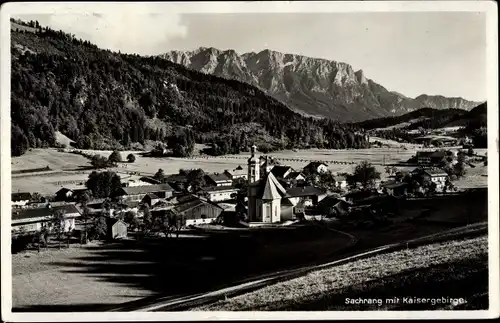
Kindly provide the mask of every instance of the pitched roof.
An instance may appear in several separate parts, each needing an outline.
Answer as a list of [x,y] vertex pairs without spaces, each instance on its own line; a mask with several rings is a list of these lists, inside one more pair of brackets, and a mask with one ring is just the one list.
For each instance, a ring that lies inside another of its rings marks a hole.
[[151,199],[158,199],[160,198],[153,193],[149,193],[144,197],[149,197]]
[[441,150],[442,151],[436,151],[431,154],[431,158],[442,158],[446,157],[446,152]]
[[187,176],[180,174],[174,174],[170,175],[167,175],[166,178],[168,182],[186,182],[188,181]]
[[153,184],[161,184],[161,182],[152,177],[141,177],[140,180],[141,181]]
[[338,182],[339,181],[346,181],[347,179],[345,175],[334,175],[334,180]]
[[343,196],[347,198],[351,198],[356,199],[366,198],[372,196],[376,196],[380,194],[375,190],[355,190],[343,195]]
[[235,186],[230,185],[226,186],[214,186],[204,187],[200,189],[206,192],[210,192],[227,191],[233,191],[238,189]]
[[302,175],[303,176],[301,172],[295,171],[293,171],[289,173],[286,177],[286,179],[293,179],[299,176],[300,175]]
[[49,207],[33,208],[21,209],[13,210],[12,215],[12,220],[20,220],[40,218],[49,217],[56,211],[60,210],[67,214],[80,214],[80,213],[74,204],[64,204],[64,205]]
[[240,165],[238,165],[238,167],[234,169],[235,171],[239,170],[243,170],[242,166]]
[[433,168],[429,169],[424,169],[423,172],[431,176],[431,177],[444,176],[448,176],[448,174],[443,170],[439,168]]
[[395,188],[407,186],[408,184],[404,182],[388,181],[389,182],[381,183],[380,186],[383,187],[390,189],[394,189]]
[[70,191],[72,191],[74,190],[64,187],[62,188],[56,192],[57,196],[59,194],[64,194]]
[[178,200],[178,204],[174,207],[174,211],[178,213],[181,213],[186,212],[194,208],[205,204],[213,207],[216,208],[223,210],[224,209],[216,204],[215,204],[194,195],[186,195],[180,200]]
[[227,181],[231,181],[231,179],[225,174],[224,173],[220,174],[216,173],[211,173],[213,174],[207,174],[206,176],[212,180],[212,181],[217,183],[218,182]]
[[163,191],[174,191],[172,187],[168,184],[164,184],[148,185],[140,186],[126,187],[122,187],[123,192],[127,195],[144,194]]
[[320,166],[322,165],[329,166],[324,162],[318,161],[315,161],[311,162],[303,168],[308,168],[312,167],[312,168],[316,169]]
[[434,152],[430,151],[417,151],[416,155],[418,159],[418,157],[431,157]]
[[271,172],[275,177],[280,178],[284,178],[285,174],[290,171],[294,171],[293,170],[290,166],[286,166],[276,165],[271,170]]
[[325,192],[318,188],[313,186],[306,186],[304,187],[295,187],[291,188],[286,191],[288,197],[292,197],[311,196],[316,196],[320,195],[325,194]]
[[20,192],[16,193],[12,193],[11,196],[11,201],[15,202],[25,200],[30,200],[32,197],[31,193],[27,192]]
[[273,174],[269,173],[263,181],[258,195],[257,197],[264,200],[269,200],[278,199],[286,196],[286,191]]
[[126,225],[127,224],[123,221],[117,218],[107,217],[106,216],[106,221],[108,226],[114,226],[116,223],[120,222]]

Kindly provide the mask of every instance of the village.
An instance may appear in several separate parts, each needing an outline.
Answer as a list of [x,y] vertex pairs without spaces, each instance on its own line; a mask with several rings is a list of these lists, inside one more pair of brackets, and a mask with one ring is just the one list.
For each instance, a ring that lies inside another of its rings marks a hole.
[[[145,176],[132,180],[122,180],[114,173],[105,169],[98,169],[90,174],[84,188],[62,187],[52,196],[42,196],[36,192],[12,192],[12,227],[14,252],[35,247],[46,247],[50,240],[56,241],[67,240],[69,246],[71,240],[86,244],[90,240],[110,240],[133,238],[138,239],[147,235],[171,237],[196,228],[227,230],[234,228],[275,227],[286,226],[309,221],[336,221],[370,225],[387,222],[395,202],[416,199],[432,199],[438,196],[460,194],[461,190],[454,185],[457,180],[467,176],[467,169],[487,165],[486,156],[475,155],[472,148],[466,149],[456,148],[419,151],[408,160],[386,166],[382,181],[380,172],[368,162],[364,161],[352,168],[353,173],[341,172],[333,173],[326,162],[312,161],[300,169],[289,166],[271,156],[258,154],[254,145],[246,165],[240,165],[233,169],[222,169],[218,172],[206,172],[202,169],[180,170],[178,174],[167,174],[161,169],[153,176]],[[114,152],[107,160],[123,161],[120,152]]]

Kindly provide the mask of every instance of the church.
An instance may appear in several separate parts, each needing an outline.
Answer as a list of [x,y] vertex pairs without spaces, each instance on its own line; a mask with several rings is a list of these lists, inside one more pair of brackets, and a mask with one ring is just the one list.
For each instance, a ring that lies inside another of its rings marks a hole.
[[256,147],[254,144],[251,149],[251,156],[248,160],[248,222],[253,222],[272,223],[281,222],[282,199],[286,197],[287,193],[285,189],[278,181],[274,175],[270,171],[271,168],[266,160],[262,166],[263,175],[261,172],[261,161],[256,155]]

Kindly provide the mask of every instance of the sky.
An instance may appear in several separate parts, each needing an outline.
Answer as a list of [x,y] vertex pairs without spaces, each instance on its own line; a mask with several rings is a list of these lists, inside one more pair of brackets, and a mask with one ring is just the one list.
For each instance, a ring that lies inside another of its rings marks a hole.
[[73,33],[79,38],[91,41],[100,47],[122,52],[152,55],[174,50],[191,50],[201,47],[214,47],[220,49],[233,49],[240,54],[251,51],[257,52],[267,49],[348,63],[356,70],[363,69],[365,76],[389,89],[413,98],[421,94],[461,97],[469,100],[486,101],[486,12],[392,12],[318,13],[207,13],[200,14],[164,13],[151,14],[131,11],[114,13],[12,15],[25,20],[37,20],[43,25]]

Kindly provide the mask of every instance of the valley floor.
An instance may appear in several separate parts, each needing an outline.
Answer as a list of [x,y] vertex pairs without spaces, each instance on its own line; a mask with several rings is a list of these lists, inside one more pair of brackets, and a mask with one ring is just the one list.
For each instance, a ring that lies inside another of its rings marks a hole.
[[[37,168],[50,167],[51,172],[31,174],[12,174],[12,192],[33,192],[34,188],[41,194],[53,194],[63,187],[72,188],[82,188],[92,170],[84,170],[90,165],[88,160],[82,156],[65,152],[59,152],[55,149],[34,149],[19,157],[13,157],[11,167],[13,171]],[[371,149],[345,150],[324,150],[316,149],[292,151],[282,151],[269,154],[271,156],[278,158],[282,164],[301,169],[311,161],[318,160],[327,161],[331,172],[352,172],[357,164],[364,160],[371,162],[381,174],[382,180],[386,179],[388,175],[383,164],[387,164],[405,161],[415,154],[416,150],[396,148],[373,148]],[[226,169],[232,170],[239,165],[244,166],[248,157],[248,153],[215,157],[171,158],[153,158],[139,156],[136,151],[131,153],[135,153],[137,158],[134,163],[121,163],[112,170],[118,173],[122,179],[135,179],[141,176],[153,176],[161,167],[167,175],[178,173],[179,169],[190,169],[201,168],[206,172],[217,172],[222,173]],[[460,188],[487,187],[487,167],[480,165],[475,168],[468,168],[468,175],[455,184]],[[96,153],[106,157],[110,155],[112,151],[87,151],[92,153]],[[415,167],[397,167],[403,170],[410,170]],[[123,160],[131,152],[122,152]]]

